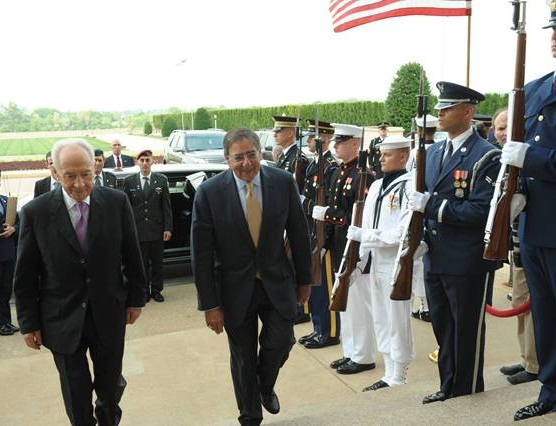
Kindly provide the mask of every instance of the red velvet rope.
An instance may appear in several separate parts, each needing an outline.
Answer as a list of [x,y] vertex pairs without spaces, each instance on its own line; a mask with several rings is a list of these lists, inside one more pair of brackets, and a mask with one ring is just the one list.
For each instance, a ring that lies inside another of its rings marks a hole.
[[490,305],[486,304],[486,311],[490,314],[497,317],[503,318],[515,316],[522,314],[526,312],[530,309],[530,299],[528,299],[522,304],[514,308],[506,310],[502,310],[495,308]]

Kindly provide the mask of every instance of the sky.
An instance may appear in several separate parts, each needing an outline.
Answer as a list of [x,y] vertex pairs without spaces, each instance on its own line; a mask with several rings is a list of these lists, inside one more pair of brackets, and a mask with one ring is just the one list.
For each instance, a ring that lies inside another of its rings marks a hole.
[[[418,16],[393,18],[375,22],[340,33],[333,33],[328,0],[95,0],[0,0],[0,106],[13,102],[27,110],[44,107],[67,111],[101,110],[106,111],[142,110],[165,110],[172,107],[189,110],[201,107],[225,107],[230,108],[338,101],[350,99],[384,101],[398,68],[407,63],[417,62],[423,65],[436,95],[434,84],[441,80],[466,84],[467,17],[438,17]],[[516,35],[510,28],[512,9],[508,0],[474,0],[471,22],[470,87],[482,92],[506,93],[513,88]],[[540,28],[548,23],[549,11],[544,0],[529,0],[527,7],[527,52],[526,81],[542,76],[556,67],[550,52],[550,30]]]

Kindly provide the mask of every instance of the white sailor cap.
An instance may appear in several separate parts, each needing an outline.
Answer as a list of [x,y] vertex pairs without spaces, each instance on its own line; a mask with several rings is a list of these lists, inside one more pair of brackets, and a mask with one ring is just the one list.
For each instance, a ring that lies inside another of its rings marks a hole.
[[339,143],[348,140],[352,138],[362,138],[363,129],[362,127],[353,125],[345,124],[331,123],[334,128],[334,135],[332,139],[334,142]]
[[[438,118],[432,115],[428,114],[426,116],[425,124],[426,128],[436,128],[438,123]],[[422,128],[423,126],[423,117],[416,117],[416,123],[418,127]]]
[[381,152],[383,151],[402,148],[409,148],[411,145],[411,140],[402,136],[387,136],[383,141],[383,142],[378,145]]

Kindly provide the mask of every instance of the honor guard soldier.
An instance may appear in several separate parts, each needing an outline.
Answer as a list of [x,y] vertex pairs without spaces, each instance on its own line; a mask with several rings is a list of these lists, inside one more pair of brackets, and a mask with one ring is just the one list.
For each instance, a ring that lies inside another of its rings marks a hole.
[[369,152],[368,163],[370,167],[374,177],[377,179],[382,177],[381,167],[380,162],[380,145],[388,135],[388,129],[389,123],[384,121],[377,124],[379,136],[371,140],[369,147]]
[[[317,243],[315,235],[314,222],[312,211],[317,199],[317,185],[323,185],[326,206],[332,180],[332,176],[338,165],[329,148],[332,136],[335,128],[329,123],[321,121],[307,120],[308,126],[308,146],[310,151],[316,154],[314,158],[307,167],[303,192],[301,197],[304,210],[307,216],[312,236],[312,249],[314,250]],[[309,349],[314,349],[339,344],[340,324],[340,317],[338,312],[330,311],[329,307],[331,290],[333,285],[334,269],[330,249],[323,249],[321,282],[315,284],[312,289],[309,304],[313,326],[313,332],[300,338],[299,342]],[[324,177],[323,182],[318,182],[318,159],[316,134],[317,130],[322,149],[322,155],[324,163]]]
[[440,377],[440,390],[424,398],[422,403],[431,403],[462,395],[484,391],[483,371],[485,332],[485,307],[497,262],[483,260],[484,232],[495,182],[500,168],[499,151],[474,131],[471,121],[478,103],[486,98],[481,93],[464,86],[447,82],[438,82],[437,87],[440,92],[437,105],[439,130],[447,132],[448,139],[430,146],[426,151],[425,193],[413,192],[409,199],[410,210],[424,212],[425,239],[430,251],[424,257],[426,291],[433,328],[439,347],[438,365]]
[[[519,234],[521,258],[529,287],[539,369],[538,379],[542,384],[537,401],[520,409],[515,413],[514,420],[521,420],[546,414],[556,409],[556,222],[553,217],[556,203],[556,95],[553,71],[525,85],[525,143],[510,141],[506,142],[503,147],[501,160],[506,164],[520,168],[523,189],[527,199],[526,211],[520,215]],[[552,0],[549,4],[551,13],[549,23],[543,28],[550,28],[551,56],[556,59],[556,1]]]
[[[363,128],[358,126],[343,124],[333,124],[335,131],[333,138],[337,158],[343,161],[340,166],[334,173],[328,198],[329,206],[313,206],[313,219],[324,221],[328,224],[325,246],[331,251],[335,270],[338,271],[347,241],[346,237],[348,228],[352,221],[352,213],[354,204],[357,198],[360,177],[357,165]],[[340,313],[341,321],[341,339],[343,354],[341,358],[332,362],[330,366],[341,374],[352,374],[375,368],[375,348],[373,332],[369,292],[366,275],[362,279],[361,272],[365,266],[358,265],[350,278],[350,288],[346,311]],[[369,187],[373,179],[369,174],[366,186]]]

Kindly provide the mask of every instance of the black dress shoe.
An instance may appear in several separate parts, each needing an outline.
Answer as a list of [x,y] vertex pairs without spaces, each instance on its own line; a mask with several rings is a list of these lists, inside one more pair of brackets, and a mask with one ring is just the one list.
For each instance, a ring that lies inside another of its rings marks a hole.
[[344,357],[341,358],[336,360],[331,363],[330,366],[332,369],[336,369],[342,365],[343,365],[350,361],[350,358]]
[[311,318],[309,314],[301,313],[303,314],[298,314],[294,320],[294,325],[297,324],[299,324],[309,322],[311,321]]
[[524,383],[537,380],[538,379],[538,375],[536,374],[530,373],[524,370],[512,375],[507,377],[507,380],[510,384],[515,385]]
[[277,414],[280,410],[280,406],[278,398],[273,389],[270,393],[260,393],[260,397],[262,405],[269,413],[273,414]]
[[340,338],[336,336],[336,337],[317,335],[317,336],[309,340],[304,343],[304,347],[308,349],[316,349],[336,345],[340,343]]
[[446,400],[448,398],[444,392],[440,391],[431,394],[424,397],[422,403],[425,404]]
[[20,328],[16,326],[11,323],[8,323],[7,326],[15,333],[19,332],[20,330]]
[[336,370],[339,374],[355,374],[363,371],[370,370],[374,369],[376,367],[375,363],[365,364],[361,364],[355,362],[351,360],[338,367]]
[[14,333],[14,331],[7,325],[9,324],[5,324],[1,326],[0,327],[0,335],[6,336],[9,335],[13,335]]
[[377,390],[382,388],[389,387],[389,385],[385,382],[382,380],[380,380],[369,386],[364,388],[362,391],[364,392]]
[[412,311],[411,314],[412,317],[416,319],[420,319],[420,312],[418,311]]
[[429,311],[421,311],[420,314],[420,319],[423,321],[427,322],[431,322]]
[[319,335],[318,334],[317,332],[312,332],[312,333],[301,337],[298,339],[298,343],[303,344],[307,341]]
[[151,294],[151,298],[157,302],[164,302],[165,299],[164,298],[162,294],[158,292],[154,292],[152,293]]
[[504,366],[500,368],[500,372],[505,375],[512,376],[522,371],[525,371],[525,368],[520,364],[516,364],[514,365]]
[[520,409],[516,412],[514,416],[514,420],[517,421],[527,419],[534,417],[543,415],[554,410],[554,407],[545,403],[541,402],[536,402]]

